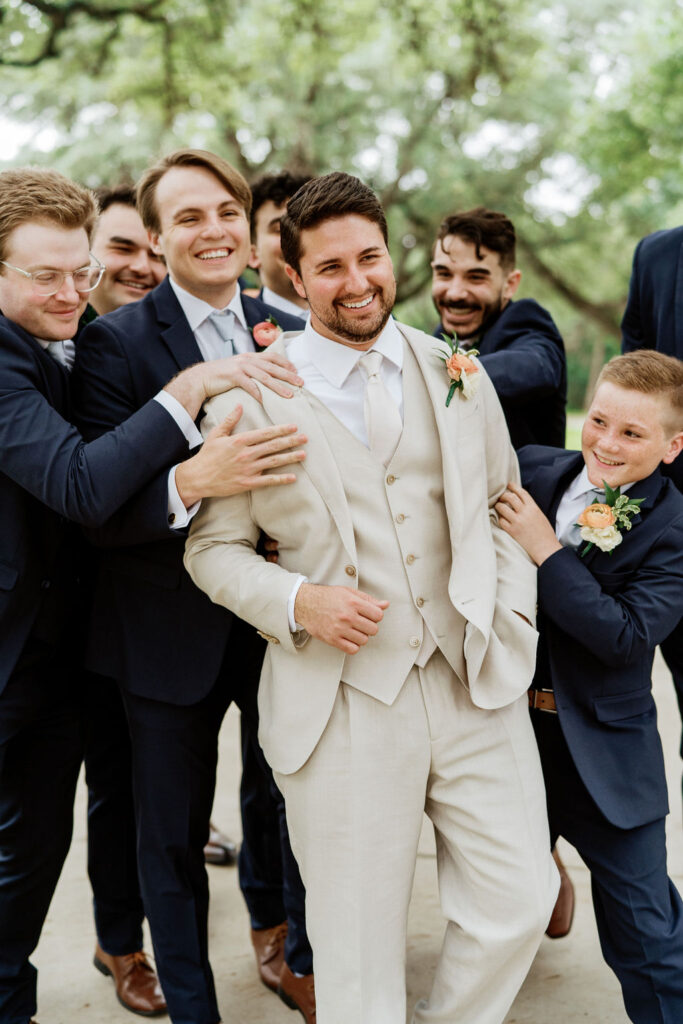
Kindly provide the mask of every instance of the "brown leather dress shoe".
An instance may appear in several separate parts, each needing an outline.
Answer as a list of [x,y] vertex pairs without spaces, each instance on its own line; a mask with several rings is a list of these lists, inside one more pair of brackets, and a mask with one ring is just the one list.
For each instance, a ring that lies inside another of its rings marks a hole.
[[282,1001],[291,1008],[299,1011],[307,1024],[316,1024],[316,1006],[314,986],[314,973],[297,977],[284,962],[281,973],[278,993]]
[[204,848],[204,858],[206,863],[216,865],[233,865],[237,862],[239,850],[238,846],[235,842],[225,835],[210,822],[210,829],[208,841]]
[[277,992],[279,987],[281,971],[284,963],[284,946],[287,933],[287,923],[286,921],[274,927],[260,930],[251,929],[251,939],[254,949],[260,978],[263,984],[273,991]]
[[93,964],[102,974],[113,977],[117,999],[122,1006],[134,1013],[150,1017],[161,1015],[167,1012],[167,1006],[156,973],[144,952],[140,951],[128,955],[116,956],[105,953],[97,943]]
[[570,931],[573,919],[575,903],[575,896],[573,884],[558,853],[554,850],[553,855],[560,874],[560,887],[555,905],[545,934],[552,939],[564,938]]

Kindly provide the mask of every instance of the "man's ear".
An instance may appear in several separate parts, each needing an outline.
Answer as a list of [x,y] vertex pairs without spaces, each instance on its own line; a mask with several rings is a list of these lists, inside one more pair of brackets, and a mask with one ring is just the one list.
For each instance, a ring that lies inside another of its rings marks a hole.
[[257,254],[257,250],[255,244],[252,243],[250,247],[250,254],[249,259],[247,264],[250,268],[255,270],[259,270],[261,263],[260,259]]
[[662,459],[662,463],[669,464],[673,463],[683,449],[683,432],[678,432],[670,441],[665,455]]
[[298,272],[288,264],[285,264],[285,270],[287,275],[290,279],[295,290],[300,297],[307,300],[307,296],[302,279]]
[[503,289],[502,297],[506,302],[512,299],[518,288],[521,281],[522,272],[518,269],[514,269],[507,276]]
[[150,247],[155,255],[160,257],[164,257],[163,249],[160,242],[160,235],[157,233],[150,230],[147,231]]

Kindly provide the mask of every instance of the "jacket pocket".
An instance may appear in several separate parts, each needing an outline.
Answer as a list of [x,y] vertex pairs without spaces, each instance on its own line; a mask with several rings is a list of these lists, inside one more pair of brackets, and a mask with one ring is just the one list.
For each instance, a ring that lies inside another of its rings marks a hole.
[[637,716],[651,710],[654,706],[654,702],[651,688],[647,687],[630,693],[613,696],[597,697],[593,699],[593,706],[598,722],[610,722]]

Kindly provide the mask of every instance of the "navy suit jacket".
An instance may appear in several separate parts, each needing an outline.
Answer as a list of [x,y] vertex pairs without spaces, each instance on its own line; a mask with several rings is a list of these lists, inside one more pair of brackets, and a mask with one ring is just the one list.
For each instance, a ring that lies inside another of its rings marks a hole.
[[48,641],[58,640],[77,589],[75,580],[79,572],[79,536],[71,522],[97,528],[168,460],[184,457],[188,445],[181,431],[159,402],[148,402],[125,424],[88,445],[70,422],[71,406],[68,374],[29,333],[0,315],[0,503],[3,527],[0,531],[0,692],[4,689],[31,631]]
[[[683,360],[683,227],[657,232],[641,240],[635,251],[627,305],[622,321],[622,352],[628,352],[640,349],[653,349]],[[665,472],[674,479],[679,489],[683,491],[683,457],[679,456]]]
[[[569,547],[555,553],[538,567],[539,648],[534,686],[554,688],[561,728],[582,780],[605,817],[619,828],[633,828],[662,817],[669,811],[664,764],[651,689],[651,669],[655,646],[668,636],[679,619],[683,600],[683,498],[659,470],[630,488],[631,497],[645,499],[620,545],[609,554],[594,548],[584,557]],[[518,452],[523,483],[554,526],[557,508],[567,486],[583,467],[582,454],[533,445]]]
[[[172,531],[167,522],[168,471],[178,459],[169,461],[149,485],[124,506],[103,528],[89,535],[103,549],[96,589],[88,667],[114,677],[134,694],[181,705],[190,705],[204,698],[216,681],[234,620],[230,612],[215,604],[193,584],[183,565],[185,531]],[[145,298],[94,320],[80,335],[73,375],[74,396],[79,425],[86,437],[96,437],[128,417],[176,373],[203,360],[198,345],[167,278]],[[241,303],[250,328],[272,313],[284,330],[303,330],[304,323],[243,294]]]
[[[476,344],[482,363],[493,383],[503,409],[514,449],[530,444],[542,444],[563,448],[565,443],[567,381],[566,360],[563,340],[550,314],[531,298],[509,302],[495,321],[489,325]],[[439,338],[444,330],[440,324],[433,334]]]

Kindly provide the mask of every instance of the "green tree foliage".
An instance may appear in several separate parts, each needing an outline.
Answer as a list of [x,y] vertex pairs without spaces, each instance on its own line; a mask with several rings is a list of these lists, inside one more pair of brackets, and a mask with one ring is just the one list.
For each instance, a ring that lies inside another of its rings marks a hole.
[[137,175],[156,154],[185,144],[219,150],[249,177],[284,166],[313,173],[345,168],[375,186],[388,210],[402,316],[427,329],[435,322],[428,289],[430,247],[443,215],[480,204],[505,211],[517,225],[523,294],[532,295],[551,309],[566,339],[570,357],[571,401],[579,405],[603,357],[616,349],[633,245],[644,233],[681,221],[683,130],[679,109],[683,80],[681,3],[603,0],[384,0],[253,0],[247,5],[231,0],[5,0],[0,10],[0,108],[7,118],[32,125],[33,138],[11,162],[46,162],[92,185]]

